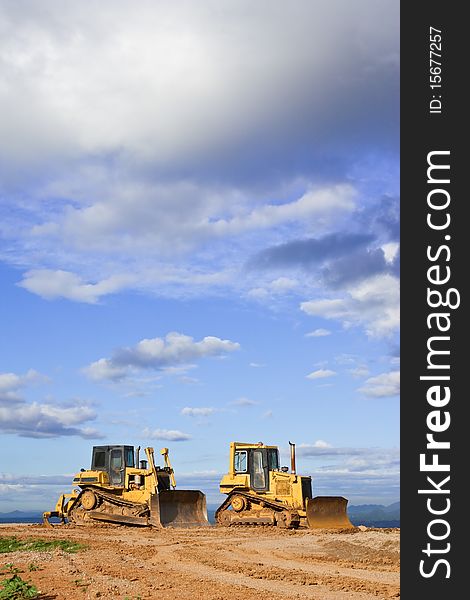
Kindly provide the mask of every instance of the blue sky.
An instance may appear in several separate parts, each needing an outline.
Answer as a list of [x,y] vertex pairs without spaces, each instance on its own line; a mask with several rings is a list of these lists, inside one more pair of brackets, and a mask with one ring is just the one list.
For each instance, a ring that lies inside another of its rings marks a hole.
[[87,3],[21,0],[0,5],[0,274],[2,289],[0,368],[0,429],[3,449],[0,464],[0,510],[49,509],[60,490],[68,490],[73,472],[89,465],[92,444],[105,443],[169,446],[179,487],[202,488],[211,503],[219,501],[217,483],[227,467],[228,443],[233,440],[279,444],[286,465],[288,440],[297,442],[299,472],[312,475],[315,495],[344,494],[353,503],[392,503],[399,498],[399,21],[397,2],[383,0],[267,2],[153,2],[107,1]]

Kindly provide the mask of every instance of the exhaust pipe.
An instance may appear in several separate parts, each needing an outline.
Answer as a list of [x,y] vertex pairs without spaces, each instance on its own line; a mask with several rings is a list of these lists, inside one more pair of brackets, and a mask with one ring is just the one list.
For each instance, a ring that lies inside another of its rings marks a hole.
[[135,467],[138,468],[139,466],[140,450],[140,446],[137,446],[135,450]]
[[292,474],[296,474],[296,465],[295,448],[295,444],[289,441],[290,448],[291,464],[291,472]]

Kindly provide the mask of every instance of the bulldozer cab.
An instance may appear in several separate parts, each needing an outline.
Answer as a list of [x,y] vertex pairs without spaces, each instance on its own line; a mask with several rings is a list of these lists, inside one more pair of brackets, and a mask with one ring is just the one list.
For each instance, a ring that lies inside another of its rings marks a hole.
[[125,482],[125,471],[126,467],[134,467],[134,446],[122,446],[114,445],[112,446],[93,446],[92,455],[91,470],[98,471],[104,471],[108,473],[110,485],[116,487],[123,487]]
[[269,471],[279,471],[279,453],[276,447],[267,448],[265,447],[259,447],[245,448],[235,447],[234,458],[234,464],[233,466],[235,474],[249,474],[252,489],[256,491],[269,491],[270,483]]

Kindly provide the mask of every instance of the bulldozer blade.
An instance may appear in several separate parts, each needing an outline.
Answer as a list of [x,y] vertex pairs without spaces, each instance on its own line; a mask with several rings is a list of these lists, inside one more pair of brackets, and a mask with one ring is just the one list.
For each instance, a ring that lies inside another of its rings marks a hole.
[[319,496],[312,499],[307,499],[306,510],[306,514],[308,527],[312,529],[323,528],[354,528],[347,515],[347,505],[348,501],[346,498],[337,496]]
[[210,526],[207,514],[206,497],[202,492],[193,490],[165,490],[158,493],[159,507],[159,514],[160,524],[164,527],[191,527]]

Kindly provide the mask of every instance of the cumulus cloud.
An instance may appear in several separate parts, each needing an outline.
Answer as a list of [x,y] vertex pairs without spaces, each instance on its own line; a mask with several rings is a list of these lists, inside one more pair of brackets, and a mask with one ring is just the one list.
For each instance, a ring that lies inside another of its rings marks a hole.
[[[223,285],[241,289],[241,265],[263,248],[289,240],[323,235],[356,210],[359,194],[350,170],[351,159],[375,151],[398,157],[399,11],[392,0],[378,4],[372,0],[358,0],[353,7],[343,0],[299,1],[294,11],[290,5],[242,2],[214,11],[212,1],[179,5],[142,1],[137,15],[130,2],[105,0],[91,5],[44,0],[39,7],[27,0],[1,5],[2,38],[1,49],[3,81],[0,96],[0,177],[4,190],[0,234],[9,241],[3,259],[27,269],[19,285],[46,299],[63,299],[94,304],[105,296],[132,288],[172,296],[194,288],[202,292]],[[391,228],[393,213],[384,205],[373,218],[378,227]],[[271,291],[280,294],[292,289],[286,276],[273,283]],[[276,263],[276,251],[271,258],[259,255],[259,260]],[[302,254],[302,245],[290,251]]]
[[126,377],[128,373],[128,369],[124,366],[116,366],[110,359],[102,358],[92,363],[83,369],[84,373],[91,379],[95,381],[109,380],[116,382]]
[[336,375],[336,372],[332,370],[326,369],[319,369],[317,370],[312,372],[306,376],[306,378],[311,379],[319,379],[328,378],[333,376]]
[[305,337],[325,337],[331,335],[331,331],[324,328],[319,328],[315,330],[306,334],[305,333]]
[[391,242],[383,244],[382,248],[386,262],[393,265],[399,251],[399,242]]
[[[284,159],[292,172],[301,165],[298,148],[306,144],[313,154],[329,134],[354,140],[359,136],[382,145],[387,134],[391,136],[398,117],[393,101],[398,89],[398,11],[393,1],[377,4],[371,0],[361,0],[352,6],[340,0],[316,2],[300,1],[296,11],[285,5],[271,11],[269,4],[241,2],[214,13],[212,2],[171,6],[143,0],[137,16],[129,2],[104,0],[97,6],[78,7],[72,2],[63,3],[59,11],[54,0],[44,0],[40,10],[30,2],[20,1],[2,6],[3,25],[4,69],[8,75],[2,96],[3,129],[1,138],[15,141],[2,147],[11,162],[32,162],[40,147],[43,151],[38,159],[42,166],[55,158],[65,161],[87,153],[96,155],[120,151],[156,163],[167,172],[185,166],[203,170],[209,157],[216,160],[220,170],[228,169],[236,156],[234,177],[254,161],[253,171],[268,158],[276,167]],[[17,93],[21,86],[25,96],[38,98],[33,108]],[[266,135],[251,148],[247,141],[259,139],[261,130]],[[288,148],[273,143],[283,137]],[[341,80],[341,97],[336,93]],[[246,156],[238,157],[242,148]]]
[[392,371],[390,372],[381,374],[367,379],[364,384],[359,390],[359,391],[368,396],[377,398],[382,397],[389,397],[399,395],[400,391],[400,371]]
[[301,303],[301,310],[310,315],[322,317],[328,319],[340,320],[346,328],[353,326],[363,325],[369,336],[374,337],[391,336],[399,327],[399,281],[391,275],[380,275],[368,279],[352,287],[345,297],[306,301]]
[[59,298],[64,298],[75,301],[95,304],[102,296],[120,291],[129,285],[135,278],[131,276],[121,275],[115,275],[94,284],[84,282],[81,277],[73,273],[61,270],[39,269],[41,270],[31,270],[25,273],[22,281],[18,283],[19,286],[48,300],[53,300]]
[[[321,288],[325,292],[323,298],[302,302],[301,309],[313,315],[341,321],[346,328],[353,325],[364,327],[370,336],[380,337],[389,336],[396,332],[399,322],[399,303],[398,282],[400,253],[396,233],[398,221],[398,199],[386,197],[355,211],[345,229],[314,238],[292,240],[260,251],[249,261],[249,266],[262,274],[275,269],[284,273],[298,273],[301,269],[305,281],[304,290],[309,294],[309,285],[312,292],[318,295]],[[259,286],[251,290],[251,295],[265,301],[270,297],[266,287]]]
[[0,373],[0,432],[7,434],[15,434],[23,437],[40,438],[51,438],[63,436],[78,436],[88,439],[103,437],[97,430],[83,425],[97,418],[95,411],[82,402],[76,401],[71,405],[55,404],[51,402],[29,402],[18,392],[24,387],[36,384],[46,383],[50,381],[48,377],[30,368],[25,374],[20,375],[12,372]]
[[[397,332],[399,324],[399,285],[397,276],[399,272],[399,247],[397,242],[386,242],[380,247],[374,233],[335,232],[318,238],[292,241],[263,250],[251,260],[250,265],[260,270],[281,269],[302,269],[307,271],[313,281],[320,280],[325,293],[325,297],[300,303],[301,310],[308,314],[342,322],[344,327],[362,326],[370,337],[388,337]],[[250,295],[260,300],[267,300],[270,296],[266,286],[252,289]],[[312,292],[319,293],[318,283],[316,289],[312,287]],[[312,332],[311,337],[321,336]]]
[[211,407],[185,407],[181,410],[181,414],[185,416],[196,417],[203,417],[208,416],[214,413],[216,409]]
[[260,229],[272,227],[279,224],[308,219],[312,219],[320,215],[324,217],[328,214],[335,214],[342,211],[351,212],[354,207],[353,197],[354,193],[354,187],[347,185],[338,185],[331,188],[325,188],[309,191],[295,201],[282,204],[272,205],[268,204],[260,208],[256,208],[245,217],[234,217],[230,220],[217,220],[212,225],[217,234],[238,233],[247,229]]
[[[350,213],[354,207],[354,188],[350,185],[339,184],[331,187],[315,187],[295,200],[285,200],[276,204],[253,206],[246,192],[218,191],[192,184],[179,182],[171,184],[144,183],[140,185],[108,190],[109,201],[100,200],[97,204],[70,207],[55,216],[55,220],[36,225],[31,230],[33,243],[43,245],[49,239],[83,251],[98,250],[117,255],[125,253],[129,256],[140,257],[145,253],[155,259],[183,254],[205,241],[236,237],[248,232],[268,230],[291,223],[314,223],[320,220],[324,224],[340,213]],[[97,283],[94,288],[69,274],[59,271],[54,276],[54,288],[39,274],[34,272],[28,276],[28,284],[32,291],[45,289],[51,294],[56,292],[55,287],[67,285],[75,290],[72,299],[85,301],[96,294],[112,293],[135,282],[135,276],[114,276]],[[232,206],[227,201],[227,196],[233,200]],[[227,215],[220,218],[219,213]]]
[[240,348],[238,343],[212,336],[207,336],[196,342],[192,337],[176,332],[170,332],[163,338],[142,339],[135,347],[125,347],[117,349],[111,359],[103,358],[94,362],[83,370],[92,379],[96,381],[103,380],[111,380],[116,381],[125,377],[133,370],[141,370],[145,369],[173,371],[180,373],[183,367],[188,369],[191,361],[207,357],[218,357],[223,356]]
[[272,281],[267,280],[265,281],[263,287],[255,287],[248,290],[247,295],[249,297],[263,302],[268,299],[272,300],[284,296],[289,293],[297,291],[300,283],[298,279],[287,277],[280,277]]
[[0,407],[0,430],[6,434],[15,434],[22,437],[39,438],[51,438],[65,436],[77,436],[87,439],[95,439],[103,437],[96,429],[81,426],[96,418],[96,413],[86,405],[63,406],[35,403],[24,403],[8,407]]
[[153,430],[149,428],[144,428],[143,435],[148,438],[152,439],[168,441],[176,442],[189,440],[191,437],[189,434],[176,430],[159,429],[159,428]]
[[10,372],[0,373],[0,404],[7,404],[17,402],[22,402],[23,398],[19,392],[20,389],[30,385],[49,382],[49,378],[33,369],[29,369],[25,374],[20,375]]

